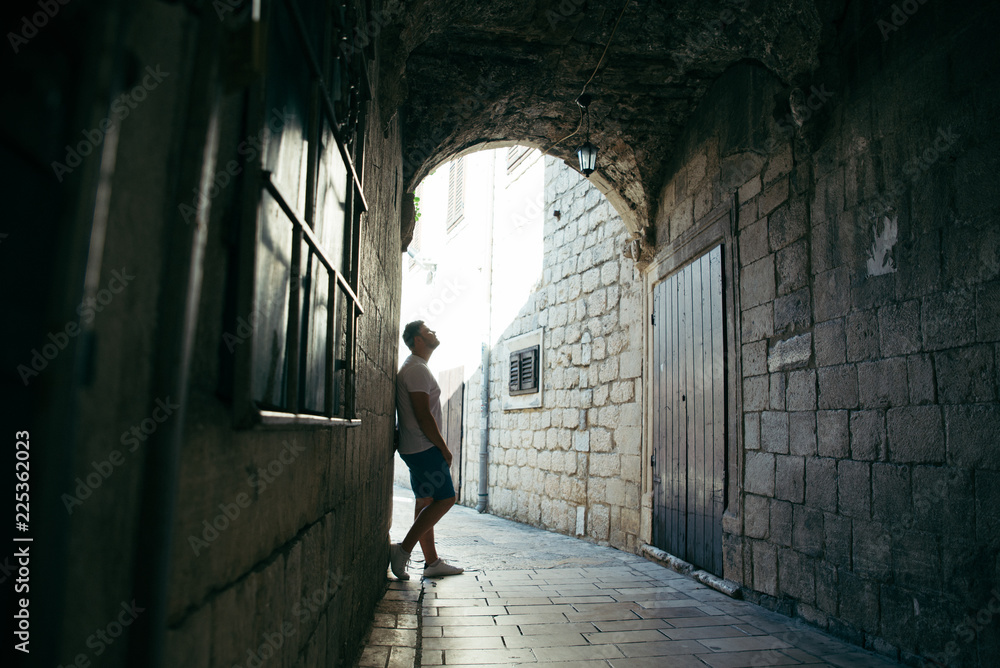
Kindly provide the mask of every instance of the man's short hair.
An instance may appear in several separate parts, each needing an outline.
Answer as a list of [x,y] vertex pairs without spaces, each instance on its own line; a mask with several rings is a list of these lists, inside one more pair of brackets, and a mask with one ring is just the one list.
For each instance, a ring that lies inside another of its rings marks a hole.
[[424,320],[417,320],[407,324],[404,329],[402,334],[402,338],[407,347],[412,350],[413,348],[415,336],[421,333],[421,329],[424,324]]

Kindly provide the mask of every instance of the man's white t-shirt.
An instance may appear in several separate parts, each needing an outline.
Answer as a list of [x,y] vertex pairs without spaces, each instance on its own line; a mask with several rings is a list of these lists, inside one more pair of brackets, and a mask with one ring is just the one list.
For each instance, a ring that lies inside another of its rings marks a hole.
[[428,394],[430,411],[440,429],[442,421],[442,414],[440,400],[441,389],[424,359],[411,353],[406,359],[398,371],[396,383],[396,405],[400,435],[399,452],[403,454],[415,454],[436,446],[423,433],[417,421],[409,395],[412,392],[420,392]]

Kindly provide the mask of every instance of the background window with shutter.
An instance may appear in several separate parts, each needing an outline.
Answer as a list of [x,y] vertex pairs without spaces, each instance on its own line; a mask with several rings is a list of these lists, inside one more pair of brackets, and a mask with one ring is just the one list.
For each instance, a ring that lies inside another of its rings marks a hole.
[[501,343],[501,353],[495,359],[495,374],[503,382],[506,373],[507,391],[502,392],[501,406],[503,411],[515,411],[542,408],[545,390],[544,383],[544,370],[547,366],[544,337],[544,328],[540,328],[512,337]]
[[531,147],[521,146],[512,146],[508,148],[507,157],[507,174],[512,175],[521,166],[532,151]]
[[509,391],[511,395],[519,395],[539,392],[539,346],[532,347],[511,353],[509,365]]
[[465,157],[450,162],[449,175],[447,217],[447,230],[449,231],[464,219],[464,196],[465,190],[464,167]]

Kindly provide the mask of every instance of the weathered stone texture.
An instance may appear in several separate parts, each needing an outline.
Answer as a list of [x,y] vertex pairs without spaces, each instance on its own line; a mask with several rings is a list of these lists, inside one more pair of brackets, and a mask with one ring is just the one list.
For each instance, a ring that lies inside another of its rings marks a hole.
[[[927,2],[886,36],[878,27],[896,7],[861,4],[826,20],[825,59],[808,74],[834,94],[800,126],[787,108],[789,79],[750,65],[734,66],[717,84],[698,91],[703,102],[653,169],[629,162],[629,138],[608,147],[605,177],[626,225],[647,222],[656,252],[688,239],[696,222],[711,209],[730,203],[736,208],[733,325],[736,343],[729,371],[742,364],[742,377],[732,378],[733,423],[743,428],[742,452],[730,451],[735,491],[730,512],[741,514],[743,535],[725,533],[727,575],[826,628],[887,653],[914,660],[942,650],[967,609],[983,604],[969,592],[997,585],[995,472],[1000,470],[998,400],[1000,389],[1000,272],[996,167],[1000,144],[987,131],[997,115],[996,58],[972,49],[989,41],[997,10],[982,3],[978,13],[935,9]],[[587,504],[587,535],[631,547],[642,474],[642,285],[633,266],[616,258],[625,238],[590,187],[561,172],[547,180],[547,190],[564,214],[545,238],[552,245],[534,314],[551,335],[545,420],[526,425],[500,412],[490,415],[501,434],[491,435],[491,479],[500,488],[490,499],[496,512],[562,530],[575,525],[575,509],[559,502],[570,489],[577,504]],[[549,116],[532,116],[511,99],[490,108],[490,128],[479,119],[462,129],[445,113],[446,136],[435,162],[490,137],[530,138],[545,146],[559,137]],[[411,54],[412,111],[433,108],[430,82],[471,83],[433,58],[455,34],[444,29]],[[961,648],[961,665],[990,666],[986,653]],[[958,137],[954,146],[933,148],[936,140],[954,126]],[[426,132],[419,112],[406,120],[416,136]],[[624,121],[605,116],[604,139]],[[538,459],[514,454],[526,442]],[[604,76],[624,76],[617,65]]]
[[[941,653],[961,618],[956,599],[974,610],[971,580],[996,586],[996,471],[1000,470],[1000,316],[1000,253],[995,221],[1000,211],[994,183],[978,193],[958,175],[973,148],[964,137],[945,159],[910,180],[908,157],[930,146],[949,126],[976,127],[971,114],[960,110],[949,92],[965,66],[944,69],[949,47],[939,42],[923,61],[938,74],[924,78],[908,68],[907,47],[899,39],[876,68],[866,61],[841,60],[842,74],[871,88],[842,87],[829,105],[830,121],[812,138],[800,130],[790,151],[772,141],[767,150],[782,155],[785,173],[767,175],[761,160],[730,188],[738,207],[738,283],[741,378],[735,380],[742,399],[742,537],[744,568],[736,573],[758,594],[794,600],[794,610],[808,620],[899,659]],[[922,111],[879,91],[886,70],[900,76],[899,84],[920,102]],[[853,35],[852,53],[869,54],[879,41],[870,34],[877,17]],[[886,219],[899,227],[888,256],[875,256]],[[989,666],[983,655],[963,647],[955,651],[961,665]],[[928,13],[911,23],[927,37],[944,34]],[[980,35],[986,30],[967,17],[951,16],[943,22]],[[704,112],[715,128],[734,133],[740,122]],[[922,130],[905,130],[898,124],[930,116]],[[973,645],[988,647],[990,640],[977,638]]]
[[[638,550],[641,468],[642,284],[631,261],[618,256],[627,236],[621,220],[591,184],[561,162],[545,158],[545,210],[560,209],[564,215],[546,219],[544,266],[560,266],[558,273],[545,272],[536,291],[505,336],[522,334],[515,322],[536,316],[544,327],[545,367],[541,372],[545,401],[540,409],[492,412],[490,420],[490,462],[506,462],[490,475],[490,511],[564,533],[576,533],[578,507],[586,512],[585,536],[623,549]],[[507,360],[493,359],[491,405],[500,406]],[[467,442],[478,442],[479,422],[466,425]],[[476,469],[478,450],[466,448],[466,469]],[[578,233],[594,246],[588,251],[577,251]],[[471,480],[465,487],[465,499],[477,499]]]

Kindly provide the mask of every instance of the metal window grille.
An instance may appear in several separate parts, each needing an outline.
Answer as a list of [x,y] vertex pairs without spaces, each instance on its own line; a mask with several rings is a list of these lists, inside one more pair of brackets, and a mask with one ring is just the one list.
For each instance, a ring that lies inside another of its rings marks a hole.
[[255,235],[244,246],[250,253],[251,296],[242,298],[253,319],[252,344],[244,346],[237,364],[238,419],[242,424],[356,424],[355,381],[357,324],[363,311],[359,297],[360,225],[367,208],[361,182],[367,102],[372,95],[364,47],[351,41],[357,27],[365,22],[363,3],[314,0],[271,0],[265,3],[262,23],[267,31],[263,80],[255,86],[262,104],[250,107],[251,127],[259,127],[264,146],[259,159],[247,173],[259,177],[256,208],[247,207],[254,219],[244,227]]

